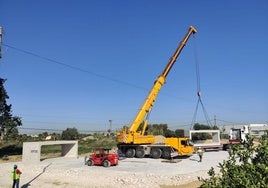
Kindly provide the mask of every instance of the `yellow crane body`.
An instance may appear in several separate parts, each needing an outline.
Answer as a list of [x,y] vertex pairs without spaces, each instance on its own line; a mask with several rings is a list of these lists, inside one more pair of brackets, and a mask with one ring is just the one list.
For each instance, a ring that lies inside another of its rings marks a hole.
[[[171,153],[174,149],[179,154],[191,154],[193,151],[193,147],[189,145],[189,141],[185,138],[164,138],[161,144],[157,142],[155,135],[145,135],[145,131],[147,127],[148,121],[146,118],[148,114],[151,110],[153,106],[159,92],[163,85],[165,84],[167,75],[176,61],[187,41],[191,35],[198,31],[192,26],[190,26],[188,31],[166,66],[162,73],[158,76],[143,103],[129,127],[118,132],[117,135],[118,148],[128,157],[134,157],[136,154],[136,157],[142,157],[148,153],[156,158],[160,155],[159,152],[165,156],[171,155]],[[182,146],[185,149],[181,152],[179,151]],[[152,154],[155,153],[155,155]]]

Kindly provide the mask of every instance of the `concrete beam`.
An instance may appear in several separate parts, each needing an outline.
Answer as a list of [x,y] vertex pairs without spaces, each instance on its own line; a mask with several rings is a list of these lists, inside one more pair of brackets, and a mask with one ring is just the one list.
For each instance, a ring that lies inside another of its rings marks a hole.
[[206,140],[194,140],[194,145],[195,147],[199,147],[199,146],[204,148],[213,147],[219,147],[221,146],[220,135],[220,131],[218,130],[190,130],[189,133],[189,137],[192,141],[192,138],[193,134],[199,134],[206,133],[210,135],[212,139]]

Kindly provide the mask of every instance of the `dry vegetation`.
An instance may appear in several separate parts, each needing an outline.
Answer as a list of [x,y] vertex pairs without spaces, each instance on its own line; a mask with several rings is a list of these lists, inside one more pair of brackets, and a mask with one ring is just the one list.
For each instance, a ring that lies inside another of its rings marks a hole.
[[0,163],[13,162],[17,162],[22,160],[22,155],[13,155],[11,156],[4,156],[1,158],[0,159]]

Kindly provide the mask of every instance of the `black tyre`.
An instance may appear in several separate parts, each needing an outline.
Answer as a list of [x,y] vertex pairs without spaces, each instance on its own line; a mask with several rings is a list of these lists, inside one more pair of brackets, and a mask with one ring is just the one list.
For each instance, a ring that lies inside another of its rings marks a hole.
[[106,167],[110,167],[111,164],[110,161],[106,160],[103,162],[103,166]]
[[145,156],[145,152],[143,148],[137,148],[136,151],[136,157],[139,158],[143,158]]
[[133,158],[135,155],[135,149],[134,148],[131,148],[127,149],[127,150],[125,154],[127,158]]
[[151,154],[152,158],[156,159],[160,158],[162,154],[162,150],[159,148],[152,148],[151,150]]
[[88,167],[89,166],[93,166],[94,165],[94,161],[91,159],[90,158],[87,162]]
[[162,154],[162,158],[166,159],[170,159],[171,157],[171,150],[166,148],[166,149],[163,150]]
[[226,150],[230,149],[230,145],[228,144],[224,144],[223,146],[223,150],[228,151]]

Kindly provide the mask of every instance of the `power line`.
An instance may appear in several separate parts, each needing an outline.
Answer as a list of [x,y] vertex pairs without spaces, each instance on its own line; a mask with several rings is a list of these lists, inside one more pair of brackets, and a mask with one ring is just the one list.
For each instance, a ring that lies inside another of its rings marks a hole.
[[66,67],[70,69],[85,73],[104,79],[118,83],[125,85],[126,85],[137,88],[144,90],[146,89],[142,87],[131,83],[119,80],[106,76],[93,72],[88,70],[82,69],[82,68],[67,64],[50,58],[45,57],[35,53],[18,48],[7,44],[2,43],[4,44],[2,45],[12,49],[28,55],[33,56],[40,59],[44,60],[51,63],[56,64],[61,66]]
[[[66,130],[60,129],[54,129],[42,128],[38,128],[22,127],[18,127],[18,129],[26,130],[39,131],[48,131],[61,132]],[[93,133],[97,132],[101,133],[99,132],[108,132],[105,130],[76,130],[79,132],[93,132]]]
[[[30,51],[25,50],[6,44],[2,43],[2,45],[12,49],[19,52],[44,60],[50,63],[58,65],[69,68],[70,69],[88,74],[107,80],[129,86],[129,87],[133,87],[141,90],[148,91],[148,89],[137,85],[132,83],[127,82],[109,77],[87,70],[81,68],[76,66],[71,65],[55,60],[51,58],[48,58],[32,52]],[[174,96],[169,93],[167,93],[163,91],[162,94],[167,96],[175,98],[181,100],[186,100],[183,98]]]
[[[146,90],[147,92],[147,89],[143,87],[127,82],[119,80],[90,71],[71,65],[49,58],[45,57],[35,53],[25,50],[6,44],[2,43],[2,46],[5,46],[19,52],[38,58],[54,64],[69,68],[70,69],[88,74],[107,80],[111,81],[125,85],[137,88],[142,90]],[[199,93],[200,91],[200,78],[199,65],[197,55],[195,57],[196,65],[196,69],[197,85],[197,89]],[[170,96],[181,100],[181,98],[179,98],[173,95],[167,94],[169,93],[162,92],[162,94]],[[225,121],[226,120],[221,120],[217,119],[218,121],[222,121],[223,122],[237,124],[237,123]],[[208,122],[209,122],[207,112],[203,112],[205,113],[205,116]],[[203,111],[205,111],[203,104],[201,102],[203,109]],[[181,127],[187,126],[189,125],[184,125]],[[194,53],[197,54],[197,52]]]
[[241,123],[237,122],[233,122],[225,120],[217,119],[217,121],[226,122],[224,123],[233,124],[249,124],[247,123],[243,123],[239,122]]

